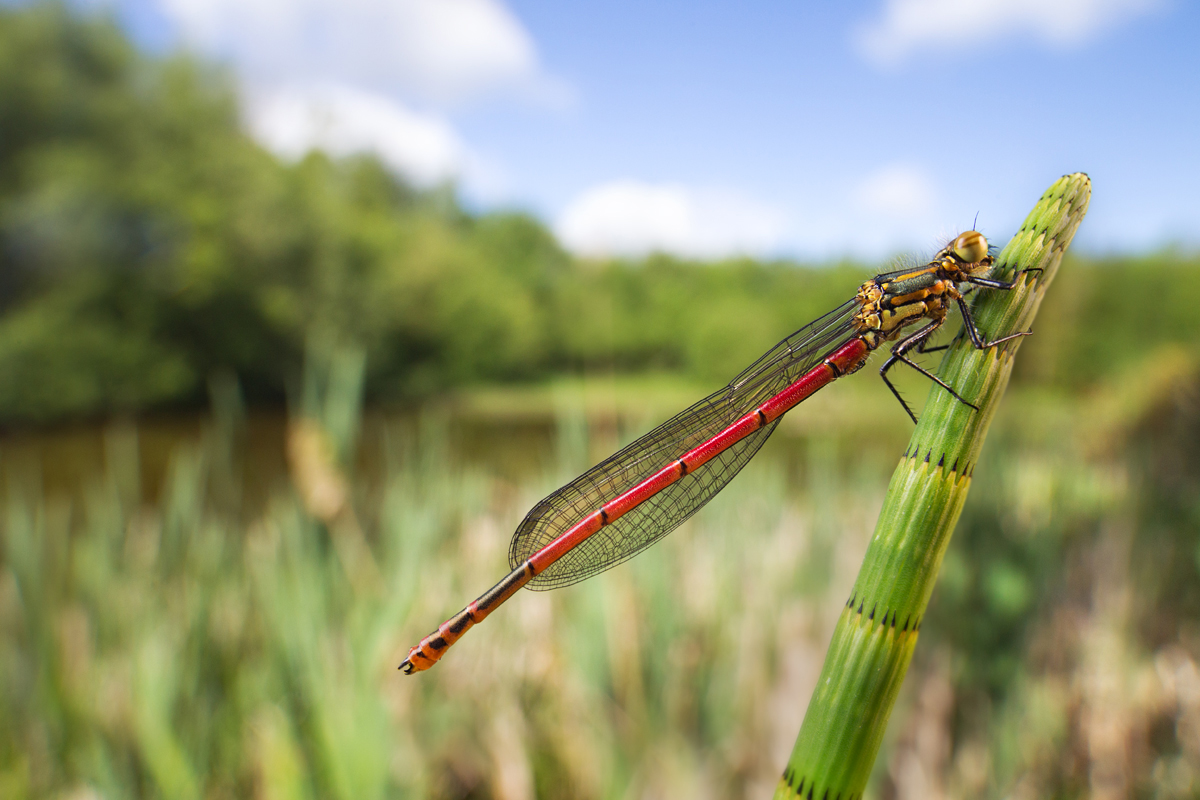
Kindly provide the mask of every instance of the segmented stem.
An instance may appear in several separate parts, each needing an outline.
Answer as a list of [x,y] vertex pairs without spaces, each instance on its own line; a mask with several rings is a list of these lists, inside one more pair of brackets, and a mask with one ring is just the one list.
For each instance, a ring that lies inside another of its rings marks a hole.
[[[990,349],[976,350],[966,336],[960,336],[947,352],[936,374],[979,407],[977,412],[935,385],[908,447],[891,480],[877,526],[855,584],[837,624],[824,665],[791,756],[774,797],[843,800],[862,797],[892,709],[915,648],[921,624],[944,553],[963,506],[988,428],[1009,379],[1020,337]],[[991,278],[1017,281],[1012,291],[978,291],[971,308],[978,327],[992,339],[1028,329],[1088,206],[1091,184],[1085,173],[1063,176],[1048,189],[999,257]]]

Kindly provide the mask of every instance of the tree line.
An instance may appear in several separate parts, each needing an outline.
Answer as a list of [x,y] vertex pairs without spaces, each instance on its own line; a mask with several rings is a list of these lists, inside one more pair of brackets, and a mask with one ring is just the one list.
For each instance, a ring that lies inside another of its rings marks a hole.
[[[467,213],[450,186],[416,189],[369,155],[338,160],[316,151],[294,164],[273,156],[247,134],[240,119],[236,81],[227,71],[189,55],[150,56],[139,51],[112,20],[51,3],[0,9],[0,421],[37,420],[183,406],[205,402],[207,380],[217,370],[233,371],[251,403],[281,402],[313,342],[359,347],[367,354],[367,395],[374,402],[411,402],[470,383],[525,380],[590,369],[675,371],[716,385],[728,379],[773,342],[847,298],[873,267],[852,264],[810,266],[740,259],[700,264],[661,255],[635,260],[585,261],[567,254],[540,220],[519,211]],[[1145,336],[1194,341],[1197,325],[1184,300],[1198,289],[1196,258],[1169,254],[1077,268],[1062,324],[1036,372],[1067,370],[1086,383],[1089,367],[1105,369]],[[1171,270],[1174,291],[1164,299],[1161,269]]]

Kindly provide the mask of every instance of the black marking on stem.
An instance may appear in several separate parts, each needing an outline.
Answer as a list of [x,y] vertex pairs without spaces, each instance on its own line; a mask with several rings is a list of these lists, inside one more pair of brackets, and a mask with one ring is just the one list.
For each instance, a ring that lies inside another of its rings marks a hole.
[[874,619],[875,614],[876,606],[873,606],[868,618],[871,621],[875,620]]
[[911,615],[906,616],[906,621],[902,629],[902,632],[907,632],[909,627],[909,623],[911,618]]
[[929,463],[931,459],[931,456],[932,450],[928,451],[924,459],[925,463]]
[[956,459],[951,469],[952,474],[953,473],[957,473],[958,469],[958,460]]
[[861,600],[859,606],[857,613],[861,615],[863,611],[863,604]]
[[944,452],[941,456],[937,465],[939,467],[943,467],[944,469],[944,462],[945,456]]

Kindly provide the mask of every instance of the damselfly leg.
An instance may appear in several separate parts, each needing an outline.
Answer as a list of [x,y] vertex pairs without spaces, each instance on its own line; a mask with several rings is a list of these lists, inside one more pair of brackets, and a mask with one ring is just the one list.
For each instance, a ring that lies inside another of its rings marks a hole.
[[[1011,290],[1017,284],[1016,280],[1008,282],[987,278],[972,276],[966,276],[963,281],[982,287],[1005,290]],[[1030,268],[1021,271],[1016,275],[1022,275],[1032,273],[1042,273],[1044,269],[1038,268]]]
[[[914,348],[921,354],[935,352],[947,349],[949,345],[926,347],[931,335],[945,323],[944,317],[932,321],[917,331],[898,342],[891,350],[890,355],[880,370],[881,377],[913,421],[917,422],[916,416],[887,376],[887,372],[898,362],[903,362],[941,386],[962,403],[978,411],[978,406],[964,399],[946,382],[906,357],[906,353]],[[1014,333],[989,342],[979,329],[964,297],[960,294],[955,298],[963,318],[964,328],[975,349],[984,350],[1014,339],[1033,334],[1031,330]],[[969,276],[966,281],[983,287],[1011,291],[1017,281],[1007,282]]]
[[891,354],[880,370],[880,376],[915,424],[918,419],[886,374],[897,362],[903,362],[941,386],[961,402],[978,411],[977,406],[961,397],[950,385],[940,378],[906,357],[907,352],[928,339],[928,337],[944,324],[944,319],[933,321],[899,342],[891,350]]

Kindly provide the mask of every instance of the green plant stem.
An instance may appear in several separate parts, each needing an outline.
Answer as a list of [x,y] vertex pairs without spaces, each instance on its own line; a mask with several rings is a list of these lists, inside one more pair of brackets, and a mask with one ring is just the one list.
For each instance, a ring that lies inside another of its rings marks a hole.
[[[980,408],[977,412],[934,385],[912,439],[891,480],[877,526],[850,597],[838,621],[818,683],[775,797],[845,800],[862,796],[889,718],[916,645],[920,626],[949,540],[963,506],[986,433],[1008,382],[1020,339],[979,351],[961,333],[945,355],[937,375]],[[980,329],[992,339],[1029,328],[1066,249],[1088,208],[1091,181],[1081,172],[1060,178],[1047,190],[998,259],[991,277],[1017,281],[1012,291],[986,290],[977,291],[971,309]]]

